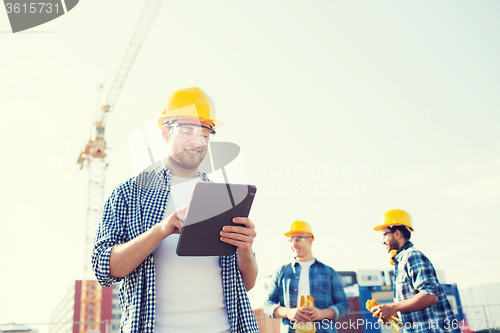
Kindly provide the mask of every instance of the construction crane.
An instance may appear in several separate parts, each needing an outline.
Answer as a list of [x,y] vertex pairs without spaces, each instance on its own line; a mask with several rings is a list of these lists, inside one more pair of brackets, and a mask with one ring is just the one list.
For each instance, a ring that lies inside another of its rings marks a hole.
[[[82,282],[81,299],[80,323],[79,333],[99,332],[101,324],[101,288],[93,277],[91,266],[91,255],[98,226],[100,221],[104,200],[105,171],[108,165],[106,161],[106,149],[105,130],[107,125],[108,115],[112,111],[128,75],[162,1],[163,0],[147,0],[137,25],[124,55],[112,80],[104,94],[103,102],[98,112],[92,128],[89,140],[79,157],[77,162],[82,168],[87,167],[89,171],[88,200],[88,205],[86,227],[85,250],[84,278]],[[101,93],[103,88],[101,84]]]

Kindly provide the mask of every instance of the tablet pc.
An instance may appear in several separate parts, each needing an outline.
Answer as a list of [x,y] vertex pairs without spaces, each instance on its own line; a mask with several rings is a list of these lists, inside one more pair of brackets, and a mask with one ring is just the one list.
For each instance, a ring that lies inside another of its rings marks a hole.
[[177,255],[182,256],[213,256],[230,255],[234,254],[236,250],[236,246],[220,241],[220,232],[225,225],[239,225],[232,222],[232,219],[236,217],[248,217],[256,191],[256,187],[252,185],[221,183],[199,182],[194,187],[183,224],[176,251]]

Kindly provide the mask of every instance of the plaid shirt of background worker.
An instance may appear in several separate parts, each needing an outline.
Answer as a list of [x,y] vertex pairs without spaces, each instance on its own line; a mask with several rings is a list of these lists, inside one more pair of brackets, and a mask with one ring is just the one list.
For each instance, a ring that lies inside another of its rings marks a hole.
[[405,331],[408,333],[440,333],[444,332],[449,333],[460,333],[461,329],[448,301],[445,293],[438,281],[434,267],[428,258],[421,252],[414,248],[412,242],[408,241],[398,252],[393,259],[395,266],[395,302],[401,301],[410,298],[418,293],[422,293],[436,295],[438,299],[437,303],[421,310],[401,313]]
[[[350,309],[349,302],[343,288],[337,272],[332,268],[316,260],[311,266],[309,271],[310,293],[314,300],[315,307],[319,309],[331,308],[335,313],[335,320],[324,319],[320,322],[316,322],[317,333],[332,333],[336,332],[335,324],[336,320],[348,313]],[[268,289],[268,299],[264,305],[264,312],[273,318],[274,311],[280,306],[292,308],[297,308],[298,288],[301,267],[299,263],[292,261],[291,263],[283,266],[276,272]],[[282,318],[280,330],[281,333],[287,332],[292,333],[293,322],[286,318]]]
[[[162,165],[151,171],[142,173],[115,188],[112,194],[105,204],[101,223],[97,234],[92,257],[92,264],[97,280],[102,286],[109,287],[113,284],[123,279],[110,277],[109,259],[111,250],[115,245],[126,242],[138,236],[162,220],[165,207],[169,198],[171,173],[167,167]],[[120,302],[122,310],[121,332],[153,333],[155,320],[155,266],[152,252],[144,262],[130,274],[124,278],[120,290]],[[237,254],[230,256],[221,256],[220,260],[223,289],[231,333],[248,332],[259,332],[258,327],[237,264]],[[205,174],[200,174],[204,182],[209,180]]]

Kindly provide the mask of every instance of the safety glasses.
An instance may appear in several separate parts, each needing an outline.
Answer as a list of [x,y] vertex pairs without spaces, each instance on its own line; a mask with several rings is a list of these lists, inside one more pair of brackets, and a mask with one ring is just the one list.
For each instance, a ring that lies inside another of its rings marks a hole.
[[210,135],[215,135],[215,130],[208,127],[199,125],[184,123],[175,123],[170,126],[174,128],[174,134],[178,136],[184,140],[189,140],[196,136],[199,137],[202,142],[208,142],[210,139]]
[[306,239],[308,238],[312,238],[309,236],[293,236],[295,237],[291,237],[287,240],[291,243],[294,243],[292,242],[297,241],[299,243],[300,243]]

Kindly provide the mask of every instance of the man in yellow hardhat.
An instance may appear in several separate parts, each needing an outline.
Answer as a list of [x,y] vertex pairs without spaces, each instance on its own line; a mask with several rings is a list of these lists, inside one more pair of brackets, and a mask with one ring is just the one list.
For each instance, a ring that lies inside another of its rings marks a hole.
[[411,333],[429,332],[436,333],[440,332],[459,333],[461,330],[443,289],[440,285],[434,268],[429,259],[421,252],[415,248],[410,240],[411,234],[414,230],[412,220],[409,214],[405,210],[394,209],[386,212],[382,217],[382,223],[374,228],[374,230],[383,232],[383,242],[388,252],[394,251],[395,255],[392,259],[395,266],[395,274],[394,291],[395,295],[394,302],[375,306],[371,310],[373,316],[385,320],[399,312],[406,332]]
[[92,256],[93,269],[100,284],[108,287],[121,280],[120,299],[122,310],[121,332],[165,333],[170,332],[259,332],[246,291],[254,286],[258,270],[252,246],[256,234],[251,219],[239,217],[232,221],[244,226],[226,226],[221,233],[221,241],[237,246],[237,253],[231,256],[211,257],[181,257],[176,254],[176,247],[190,194],[197,181],[209,181],[206,175],[198,171],[198,167],[205,157],[209,140],[221,123],[216,120],[215,106],[211,98],[200,88],[192,87],[174,92],[168,99],[164,110],[158,120],[161,136],[165,143],[167,156],[162,165],[151,171],[145,171],[116,187],[105,204]]
[[[314,236],[311,226],[305,221],[294,221],[291,226],[289,231],[284,234],[289,240],[294,256],[292,262],[282,266],[274,275],[268,290],[268,299],[264,305],[264,312],[272,318],[281,318],[281,325],[280,332],[294,332],[294,324],[298,332],[315,332],[319,333],[326,332],[336,332],[335,323],[339,318],[347,314],[350,309],[349,302],[344,291],[338,273],[332,268],[315,259],[312,253],[312,247]],[[309,294],[314,300],[314,306],[299,307],[299,301],[302,295],[306,298]]]

